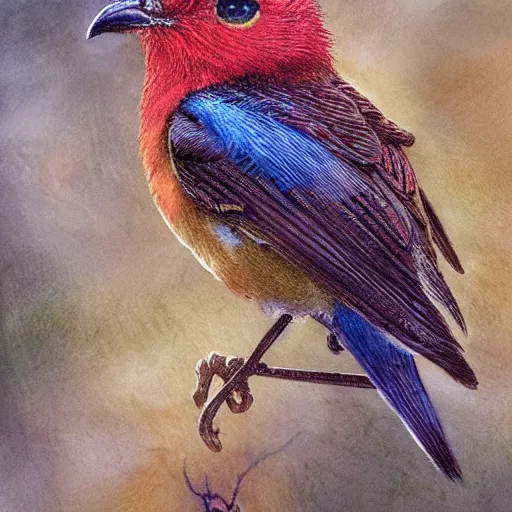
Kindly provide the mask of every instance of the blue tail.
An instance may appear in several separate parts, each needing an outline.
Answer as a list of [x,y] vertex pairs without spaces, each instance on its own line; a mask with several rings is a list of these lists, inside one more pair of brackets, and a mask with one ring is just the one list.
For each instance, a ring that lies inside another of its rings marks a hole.
[[394,409],[415,439],[437,467],[448,477],[453,480],[462,480],[461,470],[449,446],[432,404],[421,381],[412,355],[387,339],[385,335],[360,315],[341,305],[336,305],[333,326],[337,335],[359,363],[390,406]]

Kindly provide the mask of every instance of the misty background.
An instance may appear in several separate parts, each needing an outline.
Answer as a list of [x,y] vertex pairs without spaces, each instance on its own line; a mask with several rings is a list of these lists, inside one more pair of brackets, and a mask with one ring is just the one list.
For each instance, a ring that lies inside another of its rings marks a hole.
[[[464,277],[442,267],[468,321],[469,337],[462,342],[481,383],[477,392],[466,390],[425,360],[418,365],[465,474],[465,487],[454,485],[437,473],[398,419],[375,392],[251,379],[255,402],[249,413],[236,417],[223,408],[217,419],[225,451],[213,455],[202,443],[196,431],[198,413],[191,399],[195,362],[213,350],[229,355],[247,355],[271,323],[255,305],[234,297],[198,265],[191,254],[174,239],[151,202],[138,157],[138,105],[143,76],[143,61],[136,37],[106,35],[87,43],[85,29],[105,2],[101,0],[2,1],[0,16],[0,508],[2,512],[154,512],[202,510],[184,484],[182,469],[185,458],[191,479],[199,486],[207,472],[213,489],[229,498],[238,475],[259,455],[274,450],[300,431],[292,446],[255,469],[247,478],[239,498],[244,511],[288,511],[507,512],[512,508],[512,229],[512,3],[508,0],[323,0],[327,23],[335,36],[337,69],[393,119],[418,137],[415,146],[408,151],[420,181],[445,224],[466,269]],[[325,330],[311,322],[294,326],[265,359],[267,363],[335,371],[359,371],[349,355],[334,356],[326,349]]]

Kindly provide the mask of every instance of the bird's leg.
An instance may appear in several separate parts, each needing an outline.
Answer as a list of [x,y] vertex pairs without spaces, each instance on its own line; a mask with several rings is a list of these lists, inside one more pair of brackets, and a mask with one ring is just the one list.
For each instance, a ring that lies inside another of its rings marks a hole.
[[[367,376],[357,374],[325,372],[277,367],[269,367],[266,363],[258,362],[250,376],[256,376],[295,381],[370,389],[375,388]],[[244,365],[244,358],[226,357],[213,352],[207,359],[200,360],[196,366],[196,389],[193,395],[193,400],[198,408],[203,408],[208,398],[210,386],[214,376],[218,376],[225,382],[231,379],[235,372]],[[226,401],[232,413],[239,413],[246,412],[254,402],[247,381],[238,381]]]
[[[232,357],[228,358],[215,353],[210,354],[209,359],[199,361],[196,367],[197,386],[193,398],[197,408],[202,408],[206,404],[211,383],[215,375],[219,376],[225,383],[221,389],[206,406],[201,415],[199,423],[199,431],[203,440],[212,451],[220,451],[222,446],[218,437],[218,430],[213,429],[213,420],[224,400],[233,413],[239,413],[246,412],[253,403],[253,398],[248,385],[248,377],[257,376],[311,383],[373,389],[375,385],[364,375],[321,372],[275,367],[270,367],[260,361],[264,355],[292,320],[291,315],[283,315],[267,333],[247,360]],[[341,346],[336,338],[334,347],[339,352]]]
[[[247,381],[250,376],[256,374],[258,364],[263,356],[291,322],[293,316],[286,314],[280,317],[262,339],[246,361],[236,359],[230,366],[228,359],[224,376],[228,380],[217,394],[207,403],[201,414],[199,421],[199,433],[204,442],[212,451],[219,452],[223,448],[218,436],[219,430],[213,428],[213,420],[223,402],[228,400],[228,404],[233,412],[244,412],[250,407],[252,400]],[[200,384],[203,389],[210,384],[214,374],[213,372],[201,381],[199,374],[198,383],[198,389],[200,392]],[[201,404],[204,396],[196,391],[194,398],[197,404]]]

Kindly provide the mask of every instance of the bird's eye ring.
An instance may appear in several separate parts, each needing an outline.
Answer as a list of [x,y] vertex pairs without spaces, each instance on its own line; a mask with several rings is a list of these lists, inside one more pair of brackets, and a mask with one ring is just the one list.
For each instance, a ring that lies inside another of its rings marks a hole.
[[260,6],[257,0],[217,0],[215,7],[216,14],[220,21],[231,26],[245,28],[252,26],[258,19],[260,14]]

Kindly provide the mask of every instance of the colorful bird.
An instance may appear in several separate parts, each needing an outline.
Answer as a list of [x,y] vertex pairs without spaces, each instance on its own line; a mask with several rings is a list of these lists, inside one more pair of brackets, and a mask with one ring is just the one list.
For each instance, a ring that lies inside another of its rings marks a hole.
[[236,294],[257,301],[267,313],[311,317],[321,323],[348,349],[436,466],[451,479],[461,478],[461,471],[418,374],[413,355],[418,353],[437,364],[463,385],[476,389],[477,380],[437,305],[445,309],[465,332],[464,319],[437,265],[434,243],[456,271],[464,271],[437,216],[418,183],[403,148],[414,144],[413,136],[385,117],[372,103],[336,74],[330,52],[330,38],[315,0],[119,0],[102,9],[89,28],[89,39],[104,32],[138,32],[145,55],[146,71],[141,108],[140,150],[151,194],[172,231],[197,259]]

